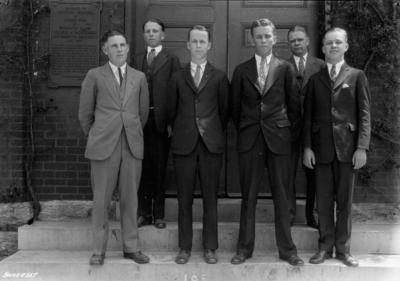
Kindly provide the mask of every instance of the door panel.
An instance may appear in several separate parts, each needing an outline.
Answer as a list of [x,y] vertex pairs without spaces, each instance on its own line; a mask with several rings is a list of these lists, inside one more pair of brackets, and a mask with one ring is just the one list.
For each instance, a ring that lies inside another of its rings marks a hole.
[[[277,41],[273,48],[273,54],[279,58],[286,59],[290,57],[291,53],[287,41],[287,33],[290,28],[295,25],[299,25],[305,27],[310,36],[309,53],[315,56],[318,53],[315,46],[319,46],[317,13],[324,5],[324,1],[302,1],[242,0],[240,1],[229,1],[228,22],[229,33],[228,46],[228,69],[229,77],[231,77],[236,66],[254,56],[254,47],[252,43],[250,27],[253,21],[257,19],[266,18],[270,19],[276,27]],[[228,130],[227,169],[227,191],[230,196],[240,195],[238,156],[236,150],[236,138],[237,134],[235,128],[230,124]],[[296,182],[297,196],[305,196],[306,185],[304,172],[299,164]],[[271,195],[267,169],[265,169],[262,183],[260,191],[260,195]]]
[[[165,32],[166,36],[163,42],[163,47],[175,54],[180,58],[181,65],[184,66],[190,61],[190,53],[187,47],[187,40],[188,32],[194,25],[198,24],[210,28],[212,46],[208,53],[208,61],[216,67],[222,70],[226,71],[227,65],[227,10],[228,1],[194,0],[136,0],[136,16],[135,23],[136,29],[134,37],[135,39],[135,53],[145,51],[145,43],[143,38],[142,25],[147,19],[153,18],[157,18],[163,22],[166,28]],[[166,190],[167,194],[176,194],[176,186],[172,155],[170,154],[168,162],[166,180]],[[226,152],[223,157],[223,165],[221,170],[220,185],[220,193],[225,193],[226,189],[225,179],[226,177]],[[196,193],[199,193],[199,181],[197,181]]]

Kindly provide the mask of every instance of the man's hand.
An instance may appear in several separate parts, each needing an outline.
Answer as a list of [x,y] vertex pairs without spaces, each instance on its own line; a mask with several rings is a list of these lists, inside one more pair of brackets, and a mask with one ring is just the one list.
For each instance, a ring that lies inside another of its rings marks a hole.
[[353,155],[352,161],[354,168],[355,169],[359,169],[365,165],[366,163],[367,156],[366,155],[366,149],[362,148],[358,148]]
[[170,125],[167,126],[168,138],[172,137],[173,134],[172,129]]
[[315,161],[315,157],[313,151],[309,148],[308,147],[304,149],[303,156],[303,164],[307,167],[311,169],[314,169]]

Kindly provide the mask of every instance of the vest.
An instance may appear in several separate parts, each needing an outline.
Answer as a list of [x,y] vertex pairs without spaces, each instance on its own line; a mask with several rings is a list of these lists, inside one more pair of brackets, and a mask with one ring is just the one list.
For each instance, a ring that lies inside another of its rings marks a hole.
[[157,61],[158,55],[154,58],[151,65],[149,67],[147,59],[147,53],[144,57],[143,65],[142,68],[142,72],[145,73],[147,80],[148,84],[149,96],[149,105],[150,107],[154,107],[154,101],[152,87],[152,83],[154,68]]

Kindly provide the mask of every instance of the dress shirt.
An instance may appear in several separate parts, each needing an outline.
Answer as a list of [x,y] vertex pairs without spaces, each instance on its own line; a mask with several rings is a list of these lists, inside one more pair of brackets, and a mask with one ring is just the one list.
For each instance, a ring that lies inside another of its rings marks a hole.
[[[341,62],[334,64],[336,65],[335,69],[336,67],[336,75],[335,77],[336,79],[339,74],[342,66],[345,62],[343,59]],[[327,62],[328,70],[329,75],[331,72],[332,64],[328,63]]]
[[[193,78],[194,78],[196,71],[197,68],[197,64],[195,64],[192,62],[190,62],[191,68],[191,74]],[[207,61],[201,64],[200,65],[201,68],[200,73],[200,79],[200,81],[199,79],[200,83],[205,70],[205,68]]]
[[[293,55],[294,60],[297,68],[298,71],[299,69],[299,67],[300,57]],[[304,60],[304,69],[306,68],[306,64],[308,53],[307,53],[303,56]]]
[[154,58],[160,53],[162,49],[162,45],[158,46],[154,48],[148,46],[147,49],[147,60],[148,58],[148,57],[152,49],[155,49]]
[[[118,84],[122,84],[120,82],[118,70],[118,67],[114,65],[109,61],[109,64],[115,77],[117,80]],[[122,76],[125,77],[126,65],[126,63],[124,63],[124,65],[119,68],[121,68]]]

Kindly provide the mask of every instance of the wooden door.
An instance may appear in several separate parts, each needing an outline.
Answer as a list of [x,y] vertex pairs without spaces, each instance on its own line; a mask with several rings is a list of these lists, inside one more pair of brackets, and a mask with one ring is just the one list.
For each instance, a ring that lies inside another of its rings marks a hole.
[[[263,18],[267,18],[273,22],[276,28],[277,36],[277,44],[274,45],[273,54],[278,57],[284,59],[290,58],[291,54],[287,41],[287,33],[290,28],[295,25],[299,25],[305,27],[310,36],[309,54],[316,56],[321,53],[317,49],[322,44],[319,44],[317,11],[323,8],[325,1],[298,1],[292,0],[288,1],[280,0],[237,0],[229,1],[228,20],[229,37],[228,42],[228,69],[229,77],[231,77],[236,66],[241,63],[251,58],[254,54],[254,47],[252,44],[250,29],[252,22],[257,19]],[[228,129],[227,172],[227,191],[230,196],[240,195],[238,156],[236,152],[236,131],[231,124]],[[305,175],[299,164],[296,183],[297,196],[305,196]],[[260,191],[260,195],[270,195],[270,188],[268,178],[268,171],[265,169],[262,185]]]
[[[227,9],[228,1],[200,0],[136,0],[136,5],[129,4],[136,17],[130,21],[135,23],[133,32],[134,44],[133,51],[137,53],[145,50],[145,44],[143,36],[142,25],[147,19],[156,18],[162,21],[166,27],[163,48],[167,49],[175,54],[179,57],[182,66],[186,65],[190,60],[190,53],[187,47],[188,30],[197,24],[202,25],[209,28],[211,32],[211,40],[212,46],[208,53],[208,61],[216,67],[222,70],[226,71],[227,67]],[[174,171],[172,159],[172,155],[170,153],[167,169],[166,186],[167,194],[176,194],[176,188]],[[226,179],[226,152],[224,156],[223,166],[221,170],[220,185],[220,194],[226,191],[225,177]],[[197,184],[196,193],[199,193],[199,181]]]

